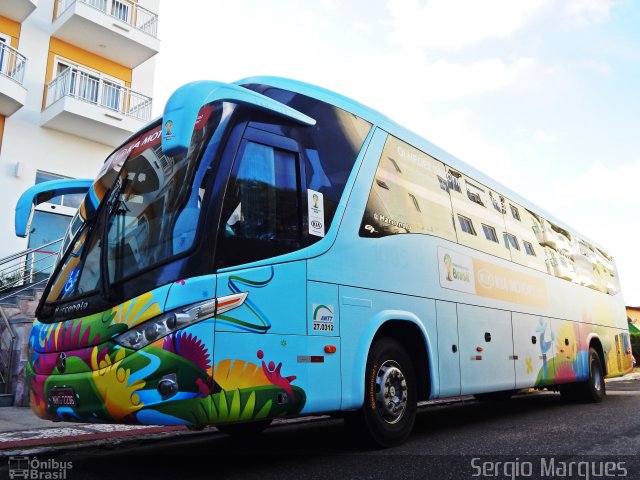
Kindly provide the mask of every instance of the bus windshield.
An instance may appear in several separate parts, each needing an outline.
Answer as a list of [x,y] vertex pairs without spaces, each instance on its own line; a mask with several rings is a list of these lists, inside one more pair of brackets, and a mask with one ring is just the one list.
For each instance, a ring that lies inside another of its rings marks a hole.
[[[104,275],[110,285],[170,259],[190,249],[194,242],[201,206],[205,178],[214,155],[207,155],[207,162],[200,161],[212,135],[229,113],[223,104],[203,106],[194,132],[191,145],[187,153],[172,157],[164,155],[161,149],[162,125],[157,124],[113,153],[107,160],[94,187],[95,193],[103,192],[101,205],[94,221],[83,224],[69,244],[63,256],[64,263],[57,273],[47,297],[47,302],[64,300],[98,291]],[[214,141],[209,148],[215,148]]]

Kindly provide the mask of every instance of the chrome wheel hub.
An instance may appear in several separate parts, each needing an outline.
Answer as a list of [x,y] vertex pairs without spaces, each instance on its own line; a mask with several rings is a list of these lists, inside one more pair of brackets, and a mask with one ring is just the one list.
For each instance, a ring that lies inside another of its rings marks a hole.
[[390,424],[396,424],[402,417],[406,409],[408,401],[406,379],[398,364],[394,361],[388,359],[379,369],[376,376],[375,397],[378,410],[383,419]]
[[601,391],[602,387],[602,375],[599,366],[596,366],[593,370],[592,378],[594,387],[596,391]]

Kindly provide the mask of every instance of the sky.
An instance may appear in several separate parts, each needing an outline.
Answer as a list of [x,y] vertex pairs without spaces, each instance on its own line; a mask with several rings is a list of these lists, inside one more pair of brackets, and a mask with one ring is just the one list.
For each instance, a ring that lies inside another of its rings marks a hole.
[[640,306],[640,98],[640,2],[633,0],[386,0],[268,0],[190,0],[181,2],[162,0],[159,10],[161,49],[157,57],[154,96],[155,114],[159,115],[170,94],[183,83],[205,79],[229,82],[253,75],[277,75],[310,82],[338,92],[374,108],[509,187],[602,246],[615,257],[627,305]]

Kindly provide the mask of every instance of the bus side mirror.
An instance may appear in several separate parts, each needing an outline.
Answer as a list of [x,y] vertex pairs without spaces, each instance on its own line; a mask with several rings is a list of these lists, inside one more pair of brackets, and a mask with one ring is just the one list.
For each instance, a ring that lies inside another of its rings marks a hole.
[[258,93],[236,85],[210,81],[200,81],[187,84],[177,89],[168,100],[164,110],[162,132],[162,151],[165,155],[172,156],[187,152],[200,110],[203,106],[216,101],[227,101],[232,103],[248,105],[274,114],[305,126],[314,126],[317,122],[312,118],[282,103]]
[[93,184],[94,181],[90,179],[63,179],[44,182],[35,185],[26,190],[18,200],[15,211],[15,234],[19,237],[26,238],[29,232],[35,206],[62,194],[69,194],[86,193]]

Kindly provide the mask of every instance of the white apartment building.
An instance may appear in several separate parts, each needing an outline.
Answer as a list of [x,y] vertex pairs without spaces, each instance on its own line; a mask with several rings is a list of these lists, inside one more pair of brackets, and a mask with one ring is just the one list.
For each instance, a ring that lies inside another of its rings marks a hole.
[[77,196],[60,197],[38,206],[34,215],[28,240],[14,235],[14,211],[17,200],[26,189],[38,182],[60,178],[93,178],[109,153],[132,133],[150,121],[155,61],[161,43],[157,36],[159,0],[0,0],[0,258],[21,250],[42,245],[61,237],[80,200]]

